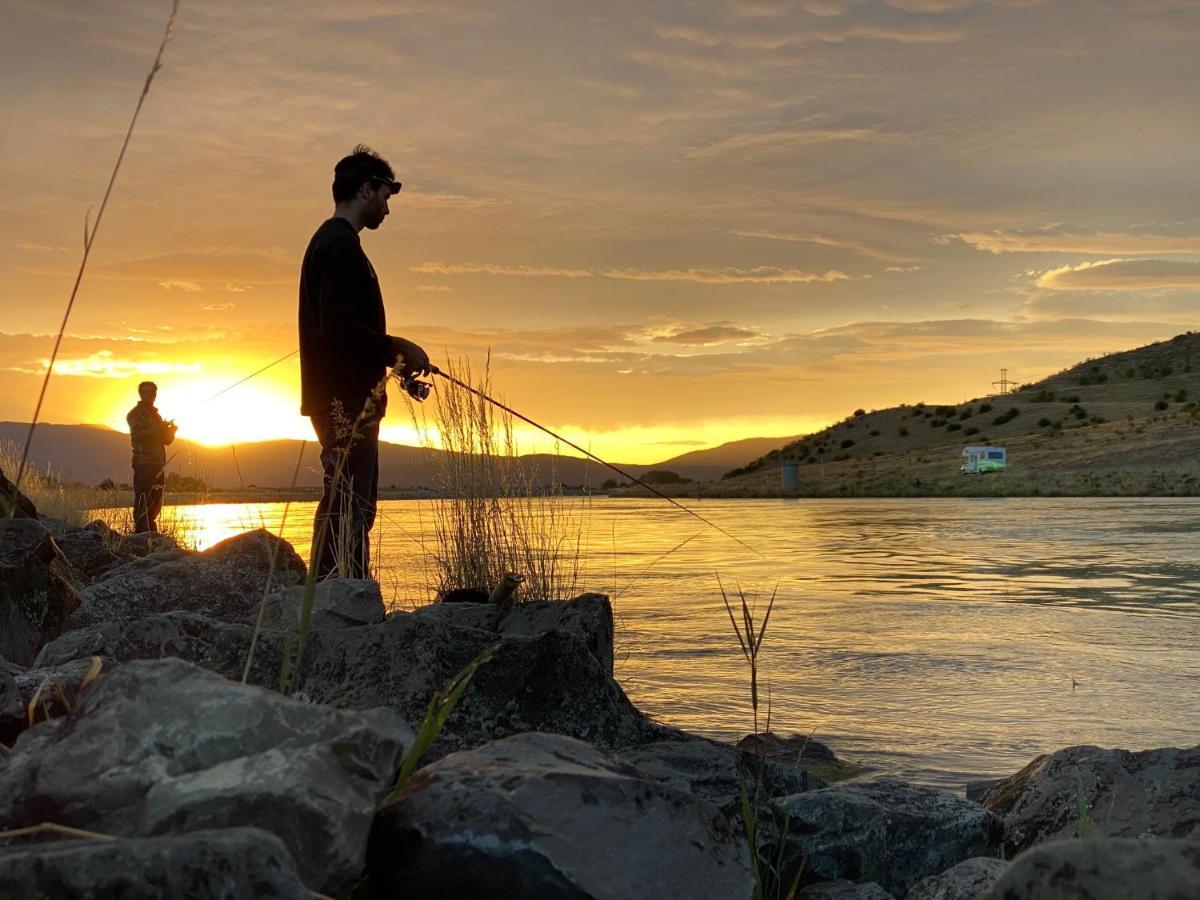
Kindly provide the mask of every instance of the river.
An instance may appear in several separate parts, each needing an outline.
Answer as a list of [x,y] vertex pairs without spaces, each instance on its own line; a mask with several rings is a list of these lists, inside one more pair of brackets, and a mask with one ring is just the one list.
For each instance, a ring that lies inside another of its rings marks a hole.
[[[1083,743],[1131,749],[1195,745],[1200,737],[1200,502],[1194,499],[1066,498],[998,499],[692,500],[695,509],[755,549],[761,557],[660,500],[592,498],[564,501],[581,527],[581,589],[613,595],[617,623],[616,676],[637,706],[661,721],[716,738],[735,739],[753,730],[747,668],[720,595],[718,576],[732,599],[739,585],[763,612],[773,590],[777,596],[760,654],[761,710],[775,732],[810,734],[873,772],[960,792],[966,780],[1012,774],[1039,753]],[[403,609],[431,600],[433,509],[428,501],[384,501],[376,531],[376,561],[385,599]],[[184,537],[202,548],[253,526],[279,530],[284,504],[213,504],[171,508]],[[314,503],[291,504],[283,534],[306,557]]]

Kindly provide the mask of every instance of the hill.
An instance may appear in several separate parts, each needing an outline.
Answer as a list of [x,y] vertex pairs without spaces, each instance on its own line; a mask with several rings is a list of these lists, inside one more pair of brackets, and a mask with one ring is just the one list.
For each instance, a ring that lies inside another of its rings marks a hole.
[[[300,441],[284,440],[215,447],[180,440],[167,449],[171,460],[167,471],[200,478],[215,488],[227,489],[283,487],[290,484],[300,449]],[[44,472],[49,467],[62,478],[94,486],[107,478],[119,484],[130,480],[129,435],[100,426],[40,424],[35,432],[31,455],[34,467]],[[637,478],[651,469],[669,469],[690,480],[712,479],[778,446],[782,439],[754,438],[689,453],[649,465],[617,465]],[[380,446],[380,485],[386,488],[427,490],[436,486],[433,462],[440,451],[383,442]],[[535,483],[556,482],[597,487],[618,476],[610,470],[591,461],[570,457],[541,454],[522,457]],[[311,442],[306,445],[296,486],[303,488],[320,487],[321,479],[318,447]],[[0,422],[0,443],[23,444],[28,426],[24,423]]]
[[[829,428],[782,445],[702,489],[705,496],[782,496],[781,467],[786,461],[799,465],[799,496],[1058,495],[1200,495],[1200,333],[1189,332],[1166,341],[1086,361],[1013,392],[944,405],[915,404],[871,411],[859,410]],[[991,443],[1008,448],[1009,468],[1003,475],[965,476],[959,473],[963,447]]]

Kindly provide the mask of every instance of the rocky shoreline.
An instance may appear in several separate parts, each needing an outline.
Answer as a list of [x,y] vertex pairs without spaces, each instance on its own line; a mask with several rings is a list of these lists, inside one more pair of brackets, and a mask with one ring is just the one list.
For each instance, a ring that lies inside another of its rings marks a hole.
[[[600,594],[502,609],[479,603],[447,603],[386,615],[377,584],[365,581],[327,581],[318,592],[309,640],[289,697],[278,692],[281,672],[295,645],[305,566],[293,549],[265,531],[248,532],[196,554],[143,535],[121,538],[94,524],[80,530],[25,512],[0,524],[0,813],[0,895],[17,897],[273,897],[750,898],[755,886],[740,785],[751,790],[760,873],[776,866],[783,885],[800,875],[799,897],[930,900],[1095,897],[1183,898],[1200,896],[1200,747],[1141,752],[1075,746],[1037,760],[970,800],[893,780],[825,782],[843,763],[817,742],[749,738],[736,748],[654,722],[635,708],[613,677],[613,619],[609,600]],[[481,666],[412,778],[394,795],[396,776],[435,693],[484,650],[494,646],[493,660]],[[264,622],[245,684],[241,683],[259,612]]]

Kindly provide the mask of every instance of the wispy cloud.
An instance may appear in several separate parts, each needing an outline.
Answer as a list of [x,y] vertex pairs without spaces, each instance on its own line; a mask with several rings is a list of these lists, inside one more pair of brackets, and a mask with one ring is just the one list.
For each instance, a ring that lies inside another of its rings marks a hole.
[[604,277],[640,281],[683,282],[718,285],[725,284],[801,284],[819,282],[833,282],[847,280],[851,277],[839,271],[828,271],[824,273],[815,273],[797,269],[786,269],[770,266],[760,266],[752,268],[697,269],[652,271],[630,269],[618,270],[608,270],[602,273]]
[[1200,263],[1168,260],[1148,259],[1143,260],[1111,259],[1051,269],[1038,276],[1035,283],[1038,288],[1059,291],[1152,291],[1168,289],[1200,289]]
[[179,280],[168,280],[158,282],[160,288],[169,291],[180,291],[190,293],[203,292],[202,286],[194,282]]
[[[71,358],[60,358],[55,361],[53,370],[55,375],[74,377],[103,378],[124,378],[132,376],[159,375],[170,373],[193,373],[201,371],[199,362],[172,362],[145,360],[124,359],[117,357],[110,351],[103,350],[87,356]],[[40,369],[30,369],[14,368],[9,370],[33,374],[43,374],[49,365],[49,358],[39,359]]]
[[447,285],[437,284],[418,284],[414,286],[414,290],[420,292],[426,292],[447,293],[452,292],[452,288]]
[[761,332],[738,326],[725,324],[716,324],[703,327],[676,330],[668,334],[658,335],[652,338],[653,342],[685,345],[712,346],[729,343],[738,343],[761,338]]
[[942,240],[959,240],[979,250],[998,255],[1012,253],[1071,253],[1113,256],[1182,254],[1200,254],[1200,235],[1153,233],[1142,231],[1119,232],[1076,229],[1056,225],[1033,229],[1002,229],[964,232],[945,236]]
[[517,277],[537,278],[546,277],[579,278],[593,277],[596,273],[587,269],[576,269],[556,267],[496,264],[484,263],[460,263],[427,262],[410,267],[411,271],[423,274],[454,275],[484,274]]
[[915,262],[921,258],[862,240],[817,234],[780,232],[768,230],[736,230],[732,233],[741,237],[810,244],[851,251],[873,259],[895,262]]
[[217,303],[211,303],[203,304],[197,308],[205,312],[220,312],[235,308],[235,304],[232,302],[219,302]]

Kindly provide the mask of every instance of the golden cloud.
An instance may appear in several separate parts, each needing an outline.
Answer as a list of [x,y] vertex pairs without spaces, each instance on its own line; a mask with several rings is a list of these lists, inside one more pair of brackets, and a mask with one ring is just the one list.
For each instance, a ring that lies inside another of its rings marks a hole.
[[1038,288],[1060,291],[1148,291],[1170,289],[1200,289],[1200,263],[1169,260],[1147,259],[1143,260],[1111,259],[1051,269],[1038,276],[1035,283]]
[[1097,232],[1075,231],[1055,227],[1023,230],[1007,229],[966,232],[946,236],[946,238],[960,240],[976,249],[998,255],[1009,253],[1075,253],[1114,256],[1143,255],[1200,254],[1200,235],[1172,235],[1134,232]]

